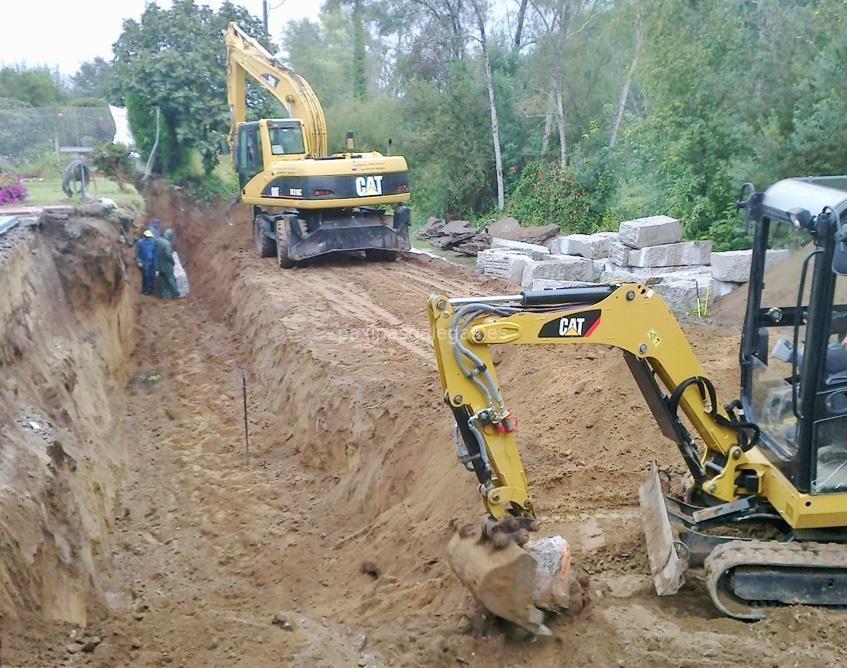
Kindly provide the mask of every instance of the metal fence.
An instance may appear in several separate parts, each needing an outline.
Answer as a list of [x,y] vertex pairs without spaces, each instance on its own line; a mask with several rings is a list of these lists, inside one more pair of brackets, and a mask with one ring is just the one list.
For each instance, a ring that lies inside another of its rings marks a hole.
[[58,107],[54,108],[30,108],[0,109],[0,157],[14,160],[38,155],[51,150],[58,152],[61,147],[92,147],[96,142],[111,141],[115,133],[115,123],[108,108],[70,107]]

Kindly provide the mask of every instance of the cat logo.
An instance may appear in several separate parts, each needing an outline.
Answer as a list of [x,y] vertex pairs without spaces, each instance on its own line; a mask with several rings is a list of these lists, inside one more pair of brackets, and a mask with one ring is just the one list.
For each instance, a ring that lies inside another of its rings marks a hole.
[[355,182],[357,195],[361,197],[382,195],[382,175],[370,176],[366,177],[362,176],[356,178]]
[[539,338],[585,338],[590,337],[600,324],[601,316],[601,310],[591,310],[591,311],[572,313],[547,322],[542,327],[539,333]]
[[585,318],[581,317],[574,317],[570,318],[566,317],[561,317],[559,324],[559,336],[582,336]]

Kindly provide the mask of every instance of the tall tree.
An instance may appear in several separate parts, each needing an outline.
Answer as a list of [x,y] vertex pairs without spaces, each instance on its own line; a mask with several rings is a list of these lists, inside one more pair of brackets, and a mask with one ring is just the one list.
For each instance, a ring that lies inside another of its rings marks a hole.
[[224,45],[224,34],[230,21],[238,22],[247,33],[262,41],[264,33],[261,20],[249,14],[246,10],[227,1],[216,11],[205,5],[198,5],[192,0],[175,0],[170,9],[163,9],[152,3],[147,5],[139,21],[129,19],[124,22],[123,30],[114,46],[115,82],[143,111],[135,116],[150,117],[156,107],[160,109],[167,136],[175,143],[173,154],[178,157],[179,165],[171,165],[171,169],[188,164],[191,150],[199,152],[206,172],[211,171],[217,163],[219,141],[228,131],[230,119],[226,95],[226,51]]
[[488,93],[491,122],[491,132],[494,149],[497,190],[497,209],[501,211],[505,208],[505,194],[503,172],[503,161],[501,151],[500,131],[495,96],[494,80],[492,71],[486,27],[488,8],[486,0],[472,0],[473,9],[476,17],[480,45],[483,61],[486,83]]
[[617,110],[611,131],[609,142],[609,148],[614,148],[617,141],[619,131],[623,118],[631,86],[643,40],[643,28],[640,14],[636,15],[635,30],[635,43],[632,56],[621,91],[618,103]]

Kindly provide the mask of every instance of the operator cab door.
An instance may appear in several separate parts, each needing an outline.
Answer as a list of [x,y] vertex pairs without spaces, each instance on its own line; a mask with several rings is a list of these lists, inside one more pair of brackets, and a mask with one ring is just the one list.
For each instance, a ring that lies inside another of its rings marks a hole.
[[263,170],[263,153],[259,122],[242,123],[238,129],[235,146],[235,161],[240,187],[244,188],[248,181]]
[[[834,176],[815,179],[787,179],[772,186],[766,193],[753,195],[748,206],[755,225],[754,249],[741,354],[742,400],[746,417],[761,428],[760,449],[802,494],[847,493],[847,277],[841,275],[833,216],[823,213],[825,206],[831,211],[842,209],[847,201],[847,191],[834,182]],[[769,269],[766,286],[764,265],[768,247],[792,249],[791,258]],[[805,209],[811,205],[817,214]]]
[[847,492],[847,276],[835,275],[833,306],[830,313],[824,357],[820,362],[821,370],[814,403],[814,419],[812,430],[815,455],[811,475],[813,493]]

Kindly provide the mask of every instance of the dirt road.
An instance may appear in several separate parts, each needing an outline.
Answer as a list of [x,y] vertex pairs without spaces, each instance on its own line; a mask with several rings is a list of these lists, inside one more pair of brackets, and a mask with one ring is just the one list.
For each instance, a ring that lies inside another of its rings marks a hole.
[[[658,599],[651,591],[637,511],[637,488],[652,457],[676,465],[675,451],[659,434],[619,355],[609,350],[503,350],[497,359],[504,392],[521,424],[519,438],[545,533],[565,533],[590,581],[590,601],[582,614],[552,620],[553,638],[532,640],[487,618],[448,570],[444,549],[456,523],[483,514],[473,478],[455,463],[449,414],[441,402],[423,304],[429,293],[494,293],[507,287],[439,262],[407,257],[391,265],[340,259],[286,272],[253,254],[243,225],[224,226],[219,213],[185,209],[176,198],[162,192],[151,202],[154,215],[179,222],[177,247],[188,262],[193,294],[182,302],[141,301],[129,383],[123,402],[128,468],[114,528],[114,549],[102,561],[101,605],[85,632],[102,639],[93,652],[69,651],[71,626],[52,624],[19,631],[9,665],[179,666],[668,665],[831,665],[844,660],[847,622],[835,613],[798,608],[776,611],[766,622],[750,625],[719,618],[695,581],[676,598]],[[694,325],[688,331],[702,360],[724,396],[735,396],[735,336]],[[242,428],[241,373],[249,389],[250,460],[246,455]]]

